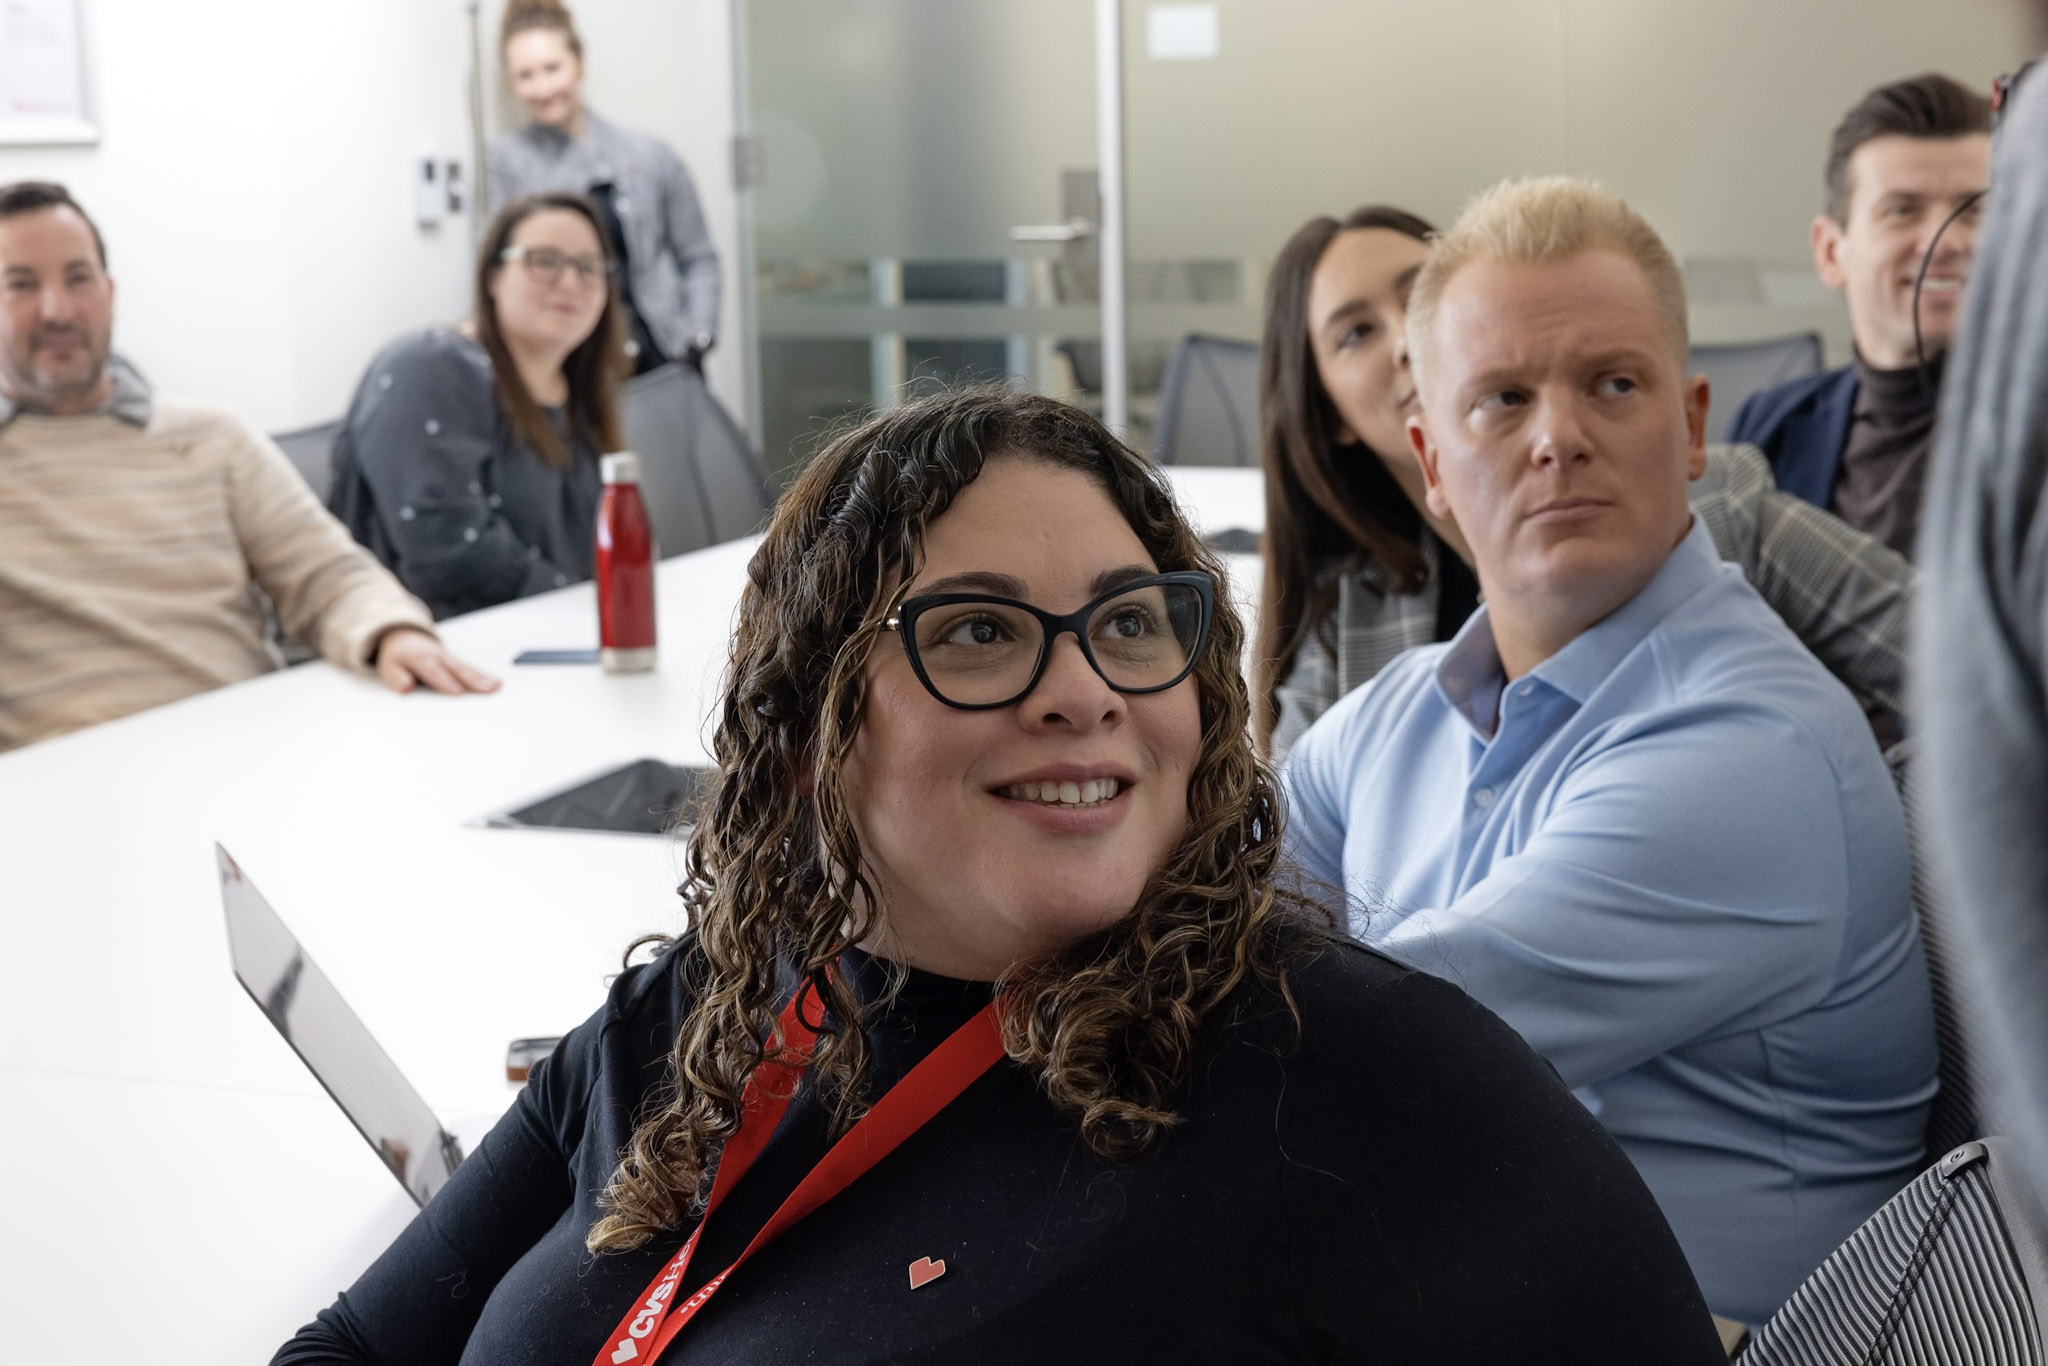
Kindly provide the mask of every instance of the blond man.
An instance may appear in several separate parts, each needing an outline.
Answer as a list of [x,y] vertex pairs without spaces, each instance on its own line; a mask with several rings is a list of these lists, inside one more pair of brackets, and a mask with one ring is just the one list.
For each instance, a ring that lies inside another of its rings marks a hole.
[[1410,298],[1409,331],[1422,408],[1409,424],[1433,511],[1458,523],[1471,547],[1485,605],[1450,643],[1414,651],[1323,716],[1290,758],[1291,844],[1306,872],[1356,897],[1354,931],[1387,954],[1451,978],[1504,1017],[1558,1069],[1631,1156],[1678,1234],[1712,1308],[1729,1319],[1761,1323],[1847,1233],[1915,1173],[1936,1068],[1928,984],[1910,907],[1904,819],[1887,772],[1857,705],[1715,550],[1687,507],[1686,483],[1703,465],[1707,381],[1686,377],[1687,329],[1681,275],[1655,231],[1615,196],[1581,181],[1509,182],[1480,197],[1433,248]]

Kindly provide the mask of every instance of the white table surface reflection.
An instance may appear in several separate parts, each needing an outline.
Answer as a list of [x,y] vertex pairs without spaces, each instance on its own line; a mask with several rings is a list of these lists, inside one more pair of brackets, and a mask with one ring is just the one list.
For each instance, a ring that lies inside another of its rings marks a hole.
[[[476,819],[637,757],[704,763],[704,736],[752,543],[740,541],[662,563],[657,590],[662,665],[651,675],[609,676],[590,666],[512,666],[522,649],[587,645],[596,637],[593,590],[578,586],[443,623],[451,647],[505,679],[499,694],[471,698],[401,697],[320,663],[285,671],[0,756],[0,1084],[8,1097],[0,1144],[0,1313],[10,1360],[62,1359],[83,1323],[101,1340],[166,1363],[260,1361],[363,1268],[413,1214],[412,1204],[231,976],[211,846],[222,841],[441,1117],[471,1140],[511,1101],[502,1061],[511,1038],[564,1032],[596,1009],[630,939],[679,929],[679,849],[665,838],[480,828]],[[1189,513],[1206,529],[1244,525],[1260,494],[1256,471],[1175,471]],[[1255,595],[1256,557],[1233,557],[1233,592]]]

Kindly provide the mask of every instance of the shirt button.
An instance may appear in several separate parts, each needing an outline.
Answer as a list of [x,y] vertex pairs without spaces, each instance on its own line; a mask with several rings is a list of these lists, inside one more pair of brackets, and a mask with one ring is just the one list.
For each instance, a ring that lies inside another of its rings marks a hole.
[[475,528],[466,528],[463,534],[464,542],[473,543],[479,539],[479,531]]
[[489,506],[496,509],[502,505],[502,499],[500,495],[495,494],[491,494],[488,499]]
[[425,424],[425,430],[428,435],[436,435],[440,430],[440,425],[437,419],[428,419]]
[[630,212],[630,201],[626,198],[622,196],[615,199],[615,210],[622,216]]
[[393,377],[387,373],[380,376],[378,382],[380,389],[389,389],[393,383]]
[[1475,805],[1482,809],[1490,808],[1495,798],[1495,791],[1490,788],[1481,788],[1474,791],[1472,798]]
[[555,583],[559,586],[567,585],[568,581],[566,575],[558,573],[555,576]]
[[409,505],[401,507],[399,511],[400,520],[409,521],[414,520],[417,514],[414,508]]
[[476,481],[471,481],[469,485],[469,492],[473,495],[481,494],[482,491],[480,482]]

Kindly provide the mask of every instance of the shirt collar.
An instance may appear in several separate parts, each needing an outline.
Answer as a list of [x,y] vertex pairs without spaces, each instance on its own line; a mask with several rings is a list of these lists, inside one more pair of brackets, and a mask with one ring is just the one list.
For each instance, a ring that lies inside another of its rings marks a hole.
[[[121,357],[110,355],[106,365],[111,387],[108,403],[88,416],[110,415],[135,427],[147,427],[153,413],[153,397],[150,384],[138,369]],[[4,425],[24,411],[11,397],[0,393],[0,425]]]
[[1945,368],[1946,349],[1929,357],[1924,373],[1917,364],[1895,369],[1878,369],[1857,354],[1858,387],[1854,407],[1859,416],[1878,414],[1914,416],[1931,415],[1935,410]]
[[[1719,573],[1720,559],[1703,521],[1695,516],[1688,531],[1650,582],[1626,603],[1537,666],[1529,676],[1582,705],[1626,656],[1637,647],[1670,611],[1704,587]],[[1435,671],[1437,685],[1445,700],[1489,739],[1493,731],[1492,718],[1505,678],[1490,624],[1489,608],[1481,606],[1454,637]]]

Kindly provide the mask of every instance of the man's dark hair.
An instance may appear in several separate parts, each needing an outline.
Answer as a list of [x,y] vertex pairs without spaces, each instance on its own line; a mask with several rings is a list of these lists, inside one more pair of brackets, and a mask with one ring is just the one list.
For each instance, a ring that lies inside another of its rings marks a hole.
[[1884,136],[1901,136],[1918,139],[1948,139],[1990,132],[1991,112],[1988,98],[1942,74],[1930,73],[1874,88],[1852,107],[1833,131],[1825,173],[1827,195],[1826,212],[1835,222],[1846,224],[1852,189],[1849,164],[1854,152],[1865,143]]
[[85,222],[92,236],[102,269],[107,266],[107,254],[103,239],[94,221],[63,185],[55,182],[21,181],[0,186],[0,220],[32,212],[62,207],[71,209]]

